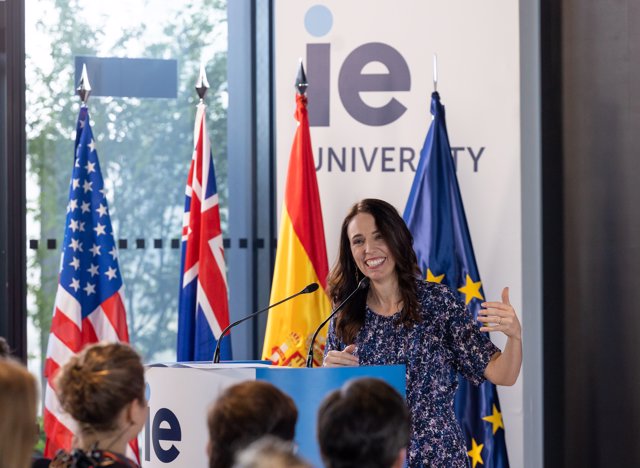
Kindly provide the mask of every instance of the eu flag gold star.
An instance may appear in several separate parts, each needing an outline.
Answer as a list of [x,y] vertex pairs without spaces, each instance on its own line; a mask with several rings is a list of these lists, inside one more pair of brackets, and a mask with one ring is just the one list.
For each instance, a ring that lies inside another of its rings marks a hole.
[[481,418],[484,420],[492,424],[492,429],[494,435],[499,427],[504,430],[504,426],[502,416],[500,412],[497,409],[496,405],[494,403],[493,407],[493,411],[491,415]]
[[476,282],[475,283],[467,273],[466,278],[466,284],[462,287],[457,290],[465,294],[465,306],[474,298],[481,300],[485,300],[480,292],[481,285],[482,285],[481,281]]
[[434,275],[430,269],[428,267],[427,272],[426,281],[428,282],[441,283],[445,276],[445,274],[437,275],[439,276]]
[[472,468],[476,468],[477,463],[484,464],[482,458],[481,454],[484,444],[477,444],[474,438],[472,438],[472,450],[468,451],[468,455],[472,461]]

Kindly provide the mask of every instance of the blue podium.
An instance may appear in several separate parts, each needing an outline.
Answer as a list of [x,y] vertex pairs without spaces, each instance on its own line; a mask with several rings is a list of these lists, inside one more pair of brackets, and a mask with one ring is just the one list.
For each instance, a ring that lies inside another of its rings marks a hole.
[[239,382],[258,379],[270,382],[293,398],[299,413],[296,429],[296,442],[299,448],[299,454],[318,468],[322,466],[316,438],[316,414],[320,403],[327,393],[341,386],[348,380],[360,377],[376,377],[384,380],[396,389],[401,395],[405,396],[405,366],[371,366],[340,368],[316,368],[312,369],[277,367],[255,362],[245,363],[230,362],[221,364],[199,363],[164,364],[147,366],[146,373],[148,409],[146,425],[141,435],[141,461],[143,467],[181,467],[208,468],[206,449],[208,434],[206,423],[207,410],[211,404],[224,389]]

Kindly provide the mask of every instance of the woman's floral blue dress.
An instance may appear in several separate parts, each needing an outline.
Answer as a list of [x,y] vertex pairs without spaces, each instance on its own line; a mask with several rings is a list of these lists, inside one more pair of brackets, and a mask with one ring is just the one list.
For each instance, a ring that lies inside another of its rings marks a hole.
[[[468,467],[468,457],[461,430],[455,417],[453,402],[458,383],[457,371],[476,385],[484,381],[483,373],[492,355],[499,350],[479,328],[465,307],[445,285],[418,281],[418,301],[421,306],[421,322],[406,327],[399,323],[400,313],[389,316],[378,315],[367,307],[365,321],[355,340],[356,350],[360,365],[381,365],[406,364],[407,400],[411,416],[411,438],[408,450],[408,464],[410,468],[430,467],[447,468]],[[335,336],[335,320],[331,320],[325,350],[342,350],[350,343],[343,343]]]

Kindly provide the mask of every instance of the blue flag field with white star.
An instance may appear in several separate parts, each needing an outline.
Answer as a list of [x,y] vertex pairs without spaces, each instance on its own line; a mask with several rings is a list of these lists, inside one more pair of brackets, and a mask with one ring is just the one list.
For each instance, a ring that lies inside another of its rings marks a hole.
[[[433,119],[420,155],[420,159],[403,217],[414,238],[414,247],[420,267],[427,281],[431,281],[446,284],[452,291],[457,292],[475,319],[485,298],[474,254],[451,151],[445,120],[445,112],[438,93],[433,92],[431,102],[431,112]],[[484,468],[509,468],[504,427],[496,386],[488,381],[476,387],[459,375],[459,386],[455,399],[455,412],[465,438],[470,464],[474,468],[480,465]]]

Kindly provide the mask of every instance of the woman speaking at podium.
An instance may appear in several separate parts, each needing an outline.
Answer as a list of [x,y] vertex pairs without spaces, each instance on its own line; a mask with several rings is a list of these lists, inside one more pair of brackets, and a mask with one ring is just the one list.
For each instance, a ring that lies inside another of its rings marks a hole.
[[[502,302],[486,302],[477,319],[484,324],[480,329],[464,306],[445,285],[424,282],[421,277],[409,230],[395,208],[383,200],[365,199],[355,204],[342,223],[338,259],[328,277],[329,295],[336,305],[356,289],[363,276],[369,277],[369,287],[357,292],[330,323],[323,365],[327,367],[345,366],[405,364],[406,368],[407,400],[411,415],[411,439],[408,450],[409,467],[468,467],[468,458],[461,430],[455,417],[453,401],[457,386],[457,371],[477,386],[486,379],[497,385],[513,385],[518,377],[522,360],[520,324],[513,308],[509,303],[507,288],[503,293]],[[505,349],[501,352],[490,340],[485,331],[500,331],[508,337]]]

